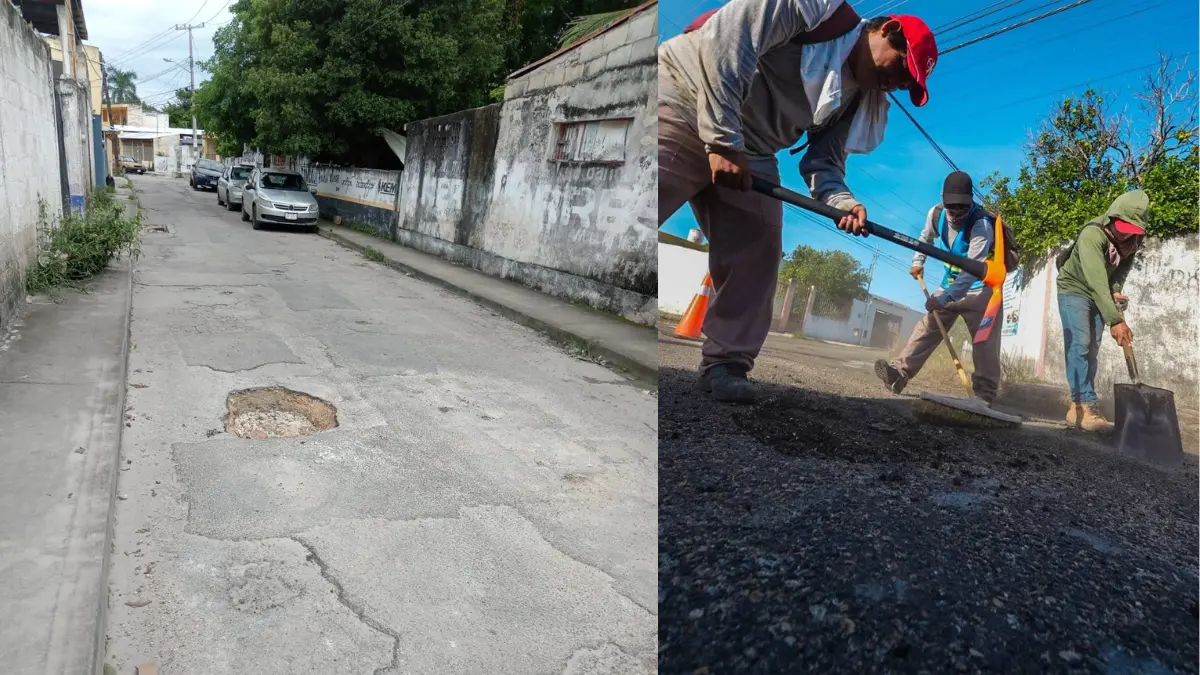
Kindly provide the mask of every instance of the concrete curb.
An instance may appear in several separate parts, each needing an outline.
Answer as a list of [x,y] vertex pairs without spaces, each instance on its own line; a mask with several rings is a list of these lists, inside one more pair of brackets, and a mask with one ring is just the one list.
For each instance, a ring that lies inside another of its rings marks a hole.
[[97,631],[94,636],[95,644],[94,650],[95,658],[93,672],[97,675],[102,675],[105,654],[109,603],[108,581],[111,568],[113,551],[112,547],[115,540],[115,514],[117,500],[124,426],[123,422],[128,386],[128,365],[131,340],[131,327],[134,261],[130,258],[127,276],[125,294],[125,317],[119,373],[119,392],[117,398],[117,426],[115,442],[115,452],[112,458],[112,468],[108,486],[108,506],[105,518],[105,539],[101,563],[101,574],[102,584],[97,619]]
[[[102,584],[97,619],[97,631],[94,636],[95,644],[94,650],[95,658],[92,672],[96,675],[103,675],[104,658],[107,646],[107,632],[109,601],[109,582],[115,537],[115,516],[117,501],[123,440],[124,418],[128,388],[128,365],[131,340],[132,302],[135,259],[128,258],[124,308],[125,314],[119,371],[119,386],[116,411],[117,419],[115,439],[115,452],[112,458],[112,469],[108,487],[108,505],[105,517],[105,538],[101,563],[101,574]],[[140,203],[136,190],[132,190],[134,217],[141,216]]]
[[[480,295],[440,277],[428,273],[387,257],[385,252],[374,249],[383,256],[383,264],[465,297],[494,311],[510,320],[548,335],[552,339],[564,345],[584,347],[588,355],[600,357],[643,383],[656,387],[658,383],[658,371],[657,364],[653,367],[607,347],[591,339],[533,317],[517,309]],[[345,247],[365,254],[367,247],[342,236],[325,222],[320,222],[318,234]]]

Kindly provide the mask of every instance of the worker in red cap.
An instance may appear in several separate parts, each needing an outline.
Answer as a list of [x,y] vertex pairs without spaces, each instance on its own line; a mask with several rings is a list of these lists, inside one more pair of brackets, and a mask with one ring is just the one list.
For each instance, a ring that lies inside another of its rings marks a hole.
[[659,225],[688,202],[710,244],[709,267],[715,293],[704,320],[700,384],[719,401],[752,402],[756,391],[746,378],[768,334],[781,257],[782,203],[751,191],[751,173],[778,183],[776,153],[792,147],[807,134],[800,172],[814,198],[850,213],[837,224],[840,229],[865,237],[866,210],[844,182],[847,154],[872,152],[882,141],[888,110],[887,92],[907,89],[916,107],[928,101],[926,82],[939,57],[933,34],[923,20],[902,14],[863,20],[843,0],[734,0],[700,17],[684,33],[661,44],[659,51]]
[[1105,214],[1086,222],[1072,245],[1057,256],[1057,297],[1064,338],[1066,377],[1071,395],[1071,405],[1066,418],[1068,425],[1088,431],[1109,431],[1113,426],[1097,410],[1097,396],[1094,383],[1098,365],[1099,344],[1106,326],[1115,341],[1122,347],[1132,345],[1133,335],[1117,305],[1128,303],[1128,298],[1120,291],[1144,238],[1150,197],[1141,189],[1126,192],[1114,200]]

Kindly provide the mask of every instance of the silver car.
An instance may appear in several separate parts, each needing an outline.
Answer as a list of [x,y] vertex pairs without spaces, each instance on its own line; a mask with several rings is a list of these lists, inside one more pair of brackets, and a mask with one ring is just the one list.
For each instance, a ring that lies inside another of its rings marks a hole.
[[267,224],[305,227],[309,231],[316,232],[318,227],[319,209],[315,196],[311,193],[302,175],[297,172],[278,169],[261,168],[253,171],[243,191],[242,220],[252,221],[253,229],[258,230]]
[[231,211],[242,207],[243,199],[243,190],[246,183],[254,169],[254,166],[233,166],[225,169],[217,183],[217,198],[218,204]]

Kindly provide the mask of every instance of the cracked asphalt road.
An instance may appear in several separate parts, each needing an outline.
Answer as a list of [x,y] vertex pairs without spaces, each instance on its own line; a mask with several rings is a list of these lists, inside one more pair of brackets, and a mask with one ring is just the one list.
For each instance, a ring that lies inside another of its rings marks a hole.
[[[212,192],[192,192],[181,179],[134,177],[150,226],[167,225],[167,231],[148,231],[135,269],[126,419],[122,449],[105,661],[123,675],[148,661],[175,675],[264,674],[651,673],[656,663],[657,399],[606,368],[573,358],[547,339],[454,295],[377,264],[312,234],[253,230],[234,213],[219,210]],[[338,408],[338,428],[302,438],[244,440],[224,432],[225,397],[230,391],[275,384],[323,398]]]
[[[874,352],[772,335],[752,377],[763,383],[765,398],[752,407],[718,405],[693,390],[698,346],[660,334],[660,673],[1101,673],[1120,675],[1197,672],[1197,475],[1194,455],[1181,470],[1165,471],[1118,458],[1101,443],[1047,423],[1026,424],[1023,430],[986,433],[914,425],[909,414],[911,398],[887,395],[871,373]],[[954,395],[953,376],[943,382],[913,381],[912,394],[927,389]]]

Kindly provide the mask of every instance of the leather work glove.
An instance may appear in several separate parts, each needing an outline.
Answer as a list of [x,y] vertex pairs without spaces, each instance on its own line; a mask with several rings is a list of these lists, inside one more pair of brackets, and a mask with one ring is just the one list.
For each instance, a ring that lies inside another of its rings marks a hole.
[[918,280],[923,277],[923,267],[914,265],[910,270],[910,274],[913,278]]

